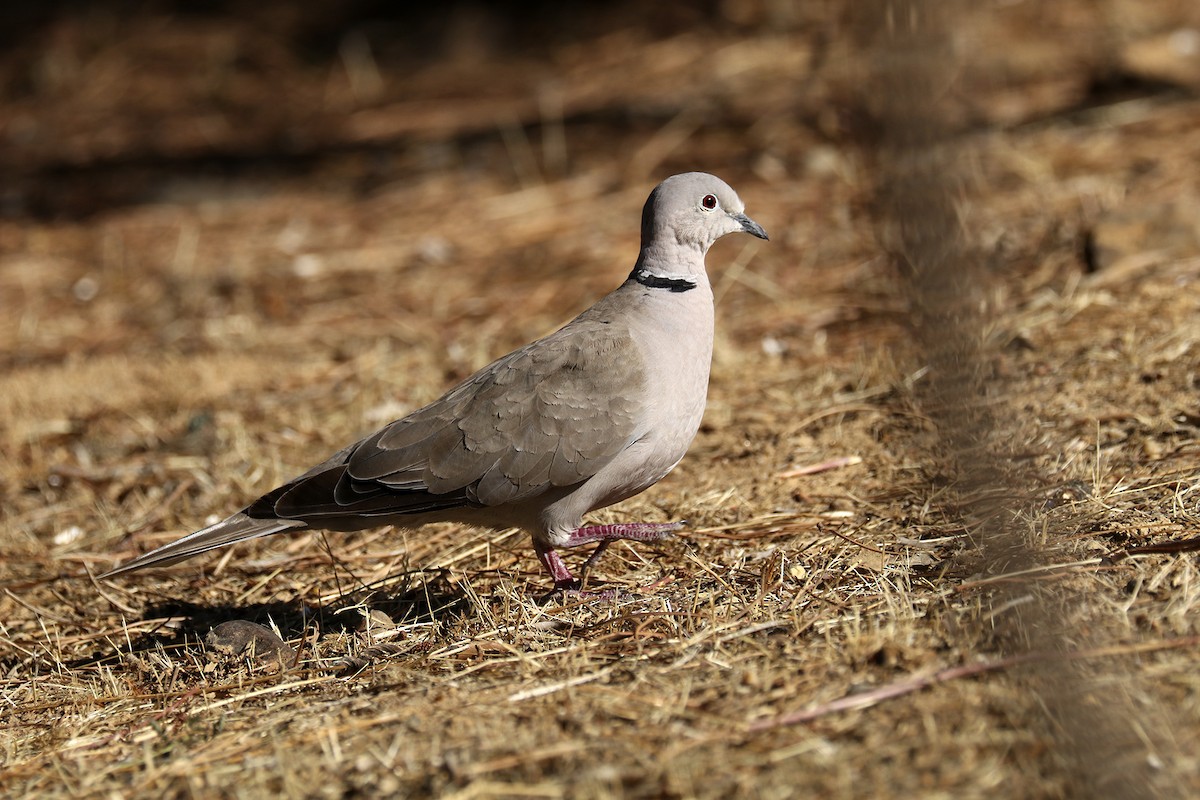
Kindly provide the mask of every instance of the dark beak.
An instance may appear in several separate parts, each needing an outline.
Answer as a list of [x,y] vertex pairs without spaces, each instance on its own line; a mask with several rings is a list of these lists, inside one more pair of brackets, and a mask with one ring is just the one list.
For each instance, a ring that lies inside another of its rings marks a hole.
[[765,240],[769,240],[768,235],[762,227],[743,213],[738,213],[729,215],[741,225],[742,230],[752,235]]

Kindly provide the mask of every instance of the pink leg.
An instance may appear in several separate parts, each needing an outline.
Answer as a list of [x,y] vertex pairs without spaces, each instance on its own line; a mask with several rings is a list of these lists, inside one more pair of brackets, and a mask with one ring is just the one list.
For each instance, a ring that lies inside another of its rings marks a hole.
[[554,549],[543,546],[535,542],[535,547],[539,560],[545,569],[555,581],[555,591],[577,589],[580,585],[569,570],[559,554]]
[[[623,539],[642,541],[655,541],[664,539],[683,526],[685,522],[667,523],[633,523],[590,526],[576,529],[561,546],[572,547],[598,542],[598,546],[582,565],[584,574],[591,569],[612,541]],[[555,549],[535,544],[540,562],[554,580],[556,591],[578,590],[580,586]]]

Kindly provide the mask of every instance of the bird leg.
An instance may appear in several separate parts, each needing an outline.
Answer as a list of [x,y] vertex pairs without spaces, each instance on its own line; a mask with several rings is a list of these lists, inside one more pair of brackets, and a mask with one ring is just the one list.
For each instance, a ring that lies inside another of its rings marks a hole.
[[547,547],[535,542],[535,549],[540,562],[555,581],[555,591],[575,590],[579,588],[580,582],[576,580],[558,553],[553,548]]
[[[585,561],[582,568],[584,575],[590,570],[613,541],[624,539],[640,541],[658,541],[666,538],[687,523],[681,521],[669,523],[632,523],[589,526],[577,529],[562,543],[562,547],[574,547],[591,543],[598,543],[596,548]],[[556,550],[550,547],[534,544],[539,560],[555,582],[555,591],[577,591],[582,585],[572,574]]]

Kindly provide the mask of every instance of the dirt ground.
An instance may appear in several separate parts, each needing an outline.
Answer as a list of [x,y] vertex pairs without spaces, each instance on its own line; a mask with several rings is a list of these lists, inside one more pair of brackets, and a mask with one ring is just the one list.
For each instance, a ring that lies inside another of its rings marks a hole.
[[[730,0],[717,3],[457,3],[420,15],[359,3],[65,5],[4,11],[0,73],[0,789],[8,797],[1103,797],[1200,795],[1200,570],[1200,6],[1190,0],[785,2]],[[593,516],[596,521],[688,519],[673,541],[613,546],[589,580],[616,598],[551,600],[526,533],[452,527],[276,537],[161,569],[100,581],[94,575],[231,512],[355,438],[425,403],[491,359],[558,326],[625,278],[637,253],[640,204],[663,176],[695,168],[733,184],[772,241],[728,237],[709,253],[718,324],[708,414],[688,457],[654,489]],[[210,628],[233,619],[275,626],[290,649],[266,659],[208,644]]]

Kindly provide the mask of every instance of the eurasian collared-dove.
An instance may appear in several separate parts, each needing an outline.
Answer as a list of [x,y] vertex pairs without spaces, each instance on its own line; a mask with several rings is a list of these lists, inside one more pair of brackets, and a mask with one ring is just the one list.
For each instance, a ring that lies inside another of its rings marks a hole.
[[680,461],[698,429],[705,406],[713,340],[713,298],[703,259],[718,238],[740,230],[766,240],[764,229],[744,214],[744,204],[726,183],[707,173],[685,173],[665,179],[650,195],[642,214],[640,255],[627,281],[561,329],[488,365],[437,400],[352,445],[222,521],[145,554],[107,573],[105,577],[153,565],[169,564],[232,543],[280,532],[313,529],[348,531],[390,524],[408,528],[436,521],[454,521],[494,528],[520,527],[530,532],[540,561],[560,590],[578,586],[556,549],[598,542],[585,570],[614,539],[658,540],[683,523],[634,523],[581,527],[583,515],[639,493],[659,481]]

